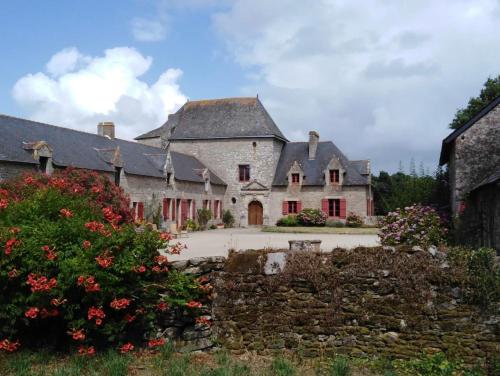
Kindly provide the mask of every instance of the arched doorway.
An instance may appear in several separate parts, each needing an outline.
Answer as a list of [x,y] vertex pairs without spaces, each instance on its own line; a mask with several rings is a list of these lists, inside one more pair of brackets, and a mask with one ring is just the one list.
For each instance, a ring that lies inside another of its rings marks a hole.
[[263,208],[262,204],[258,201],[251,201],[248,207],[248,224],[251,225],[262,225],[263,223]]

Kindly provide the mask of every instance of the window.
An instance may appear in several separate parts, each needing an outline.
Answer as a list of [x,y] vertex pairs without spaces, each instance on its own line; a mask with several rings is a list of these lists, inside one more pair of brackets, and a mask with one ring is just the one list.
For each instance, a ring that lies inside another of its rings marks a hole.
[[172,175],[171,173],[167,173],[166,179],[167,185],[170,185],[171,183],[171,175]]
[[39,158],[39,171],[43,173],[47,173],[47,171],[48,157],[42,157],[44,156],[40,157]]
[[115,185],[118,186],[120,185],[120,179],[122,168],[120,167],[115,167],[114,180]]
[[246,182],[250,180],[250,165],[239,165],[239,181],[242,182]]
[[331,170],[329,171],[330,183],[334,184],[338,184],[339,182],[339,170],[337,169],[333,170]]
[[328,202],[328,215],[331,217],[340,217],[340,199],[329,199]]
[[237,201],[235,197],[232,197],[231,200],[232,204],[236,204],[236,200]]
[[297,214],[298,212],[297,201],[288,201],[288,213],[291,214]]
[[291,176],[292,180],[292,184],[299,184],[300,180],[300,174],[298,173],[292,173]]

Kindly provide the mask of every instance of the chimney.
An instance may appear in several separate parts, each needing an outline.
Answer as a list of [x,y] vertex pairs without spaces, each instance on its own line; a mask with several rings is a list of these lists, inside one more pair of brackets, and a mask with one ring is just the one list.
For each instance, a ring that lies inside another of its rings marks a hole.
[[310,131],[309,134],[309,160],[314,160],[316,157],[316,153],[319,141],[319,134],[315,131]]
[[102,122],[98,123],[98,135],[107,137],[111,139],[115,139],[115,126],[113,122]]

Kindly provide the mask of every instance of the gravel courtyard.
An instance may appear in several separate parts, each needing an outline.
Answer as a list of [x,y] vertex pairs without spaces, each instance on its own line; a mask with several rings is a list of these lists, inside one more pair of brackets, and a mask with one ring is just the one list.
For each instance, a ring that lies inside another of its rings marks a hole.
[[277,248],[289,248],[288,240],[322,240],[321,246],[322,250],[327,251],[331,250],[336,247],[352,248],[358,246],[375,246],[379,244],[377,235],[359,235],[337,234],[297,234],[279,233],[261,232],[260,228],[234,228],[232,229],[221,229],[189,233],[187,238],[184,237],[174,241],[178,241],[189,247],[179,255],[171,255],[168,259],[175,260],[187,259],[196,257],[219,256],[227,256],[229,249],[260,249],[268,247]]

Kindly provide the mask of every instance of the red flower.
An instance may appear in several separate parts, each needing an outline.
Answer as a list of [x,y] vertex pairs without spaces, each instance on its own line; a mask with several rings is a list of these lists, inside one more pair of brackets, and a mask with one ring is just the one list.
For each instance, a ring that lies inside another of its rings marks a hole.
[[57,259],[57,255],[54,251],[54,248],[51,249],[48,245],[46,245],[42,247],[42,250],[47,253],[46,254],[47,259],[52,260],[54,260],[56,257]]
[[211,326],[212,324],[210,320],[206,317],[202,316],[203,317],[197,317],[195,320],[196,323],[200,325]]
[[110,307],[115,308],[113,309],[119,310],[124,309],[130,305],[130,300],[126,299],[127,298],[124,298],[120,299],[115,299],[110,303]]
[[110,256],[106,254],[102,255],[100,255],[95,258],[95,259],[99,265],[100,266],[103,268],[107,268],[111,266],[113,262],[114,258],[113,256]]
[[164,302],[159,302],[161,303],[158,303],[156,307],[157,307],[157,309],[161,311],[165,311],[168,307],[168,304]]
[[138,267],[133,267],[132,270],[133,271],[138,273],[142,273],[146,272],[147,268],[143,265],[142,265]]
[[106,316],[104,312],[101,308],[97,308],[93,306],[89,308],[88,313],[88,320],[93,320],[91,319],[96,318],[95,322],[98,326],[102,324],[102,318],[103,320]]
[[84,249],[88,249],[91,248],[91,242],[87,240],[84,240],[83,243],[83,247]]
[[163,346],[166,342],[167,341],[163,338],[157,338],[159,339],[150,340],[148,343],[148,347],[154,347]]
[[65,218],[69,218],[73,217],[73,213],[68,209],[64,208],[62,208],[59,212],[61,216],[61,217]]
[[28,309],[29,310],[25,312],[25,316],[29,318],[34,319],[38,316],[39,310],[37,307],[32,307]]
[[93,193],[101,193],[102,191],[102,189],[100,187],[96,186],[92,186],[91,191]]
[[124,320],[128,322],[128,323],[133,322],[136,318],[136,316],[134,315],[127,314],[124,316]]
[[51,186],[55,188],[62,189],[66,188],[67,184],[64,178],[51,178],[49,184]]
[[82,285],[85,281],[85,277],[83,276],[79,276],[77,280],[77,284],[80,285]]
[[161,272],[161,268],[158,266],[153,266],[152,269],[153,272],[157,273]]
[[126,353],[131,351],[135,348],[134,347],[130,342],[125,344],[120,347],[120,352],[122,353]]
[[48,292],[53,288],[57,286],[57,281],[55,278],[51,278],[50,280],[46,277],[42,275],[37,275],[31,272],[28,276],[27,281],[26,283],[31,286],[31,291],[34,292]]
[[82,329],[79,330],[73,329],[73,331],[67,333],[72,336],[73,339],[77,341],[81,341],[85,340],[86,336],[84,330]]
[[18,341],[12,342],[7,339],[5,339],[0,341],[0,350],[2,350],[2,349],[8,352],[13,352],[17,350],[20,346],[20,342]]
[[50,317],[55,317],[59,316],[59,311],[55,308],[51,309],[50,311],[44,308],[42,308],[41,312],[40,310],[40,315],[42,319],[44,319]]
[[167,263],[168,262],[168,258],[166,256],[162,255],[159,255],[155,257],[154,260],[158,265],[162,265]]
[[202,306],[203,305],[199,302],[195,301],[191,301],[187,303],[186,302],[186,306],[189,308],[201,308]]
[[160,235],[160,239],[164,241],[169,241],[173,239],[172,235],[170,233],[166,232],[161,232]]
[[95,282],[95,280],[93,276],[86,278],[83,276],[79,276],[77,280],[77,285],[84,285],[86,293],[87,292],[95,292],[100,291],[100,286],[99,284]]
[[14,247],[19,245],[20,243],[20,241],[15,238],[11,238],[6,241],[5,247],[5,251],[4,251],[6,255],[10,255]]
[[24,179],[24,183],[29,185],[33,183],[34,182],[34,178],[31,176],[26,176]]
[[19,272],[15,268],[11,270],[8,273],[8,278],[11,279],[16,278],[19,274]]
[[80,346],[78,350],[78,352],[80,355],[91,356],[95,355],[95,350],[93,346],[86,347],[84,346]]

